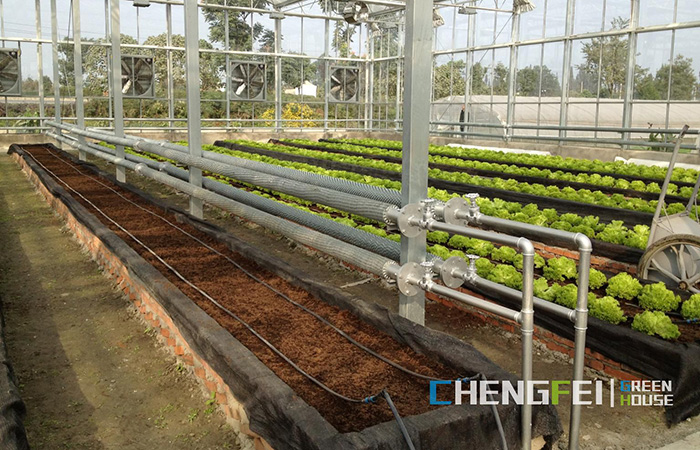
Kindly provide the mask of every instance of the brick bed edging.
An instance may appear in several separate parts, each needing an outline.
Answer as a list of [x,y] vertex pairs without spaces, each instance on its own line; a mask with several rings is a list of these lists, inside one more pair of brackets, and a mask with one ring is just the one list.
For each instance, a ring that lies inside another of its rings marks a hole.
[[209,393],[214,392],[217,405],[224,414],[228,423],[241,436],[244,449],[253,447],[257,450],[274,450],[266,440],[250,429],[250,422],[243,404],[236,399],[228,386],[204,358],[192,349],[177,326],[159,303],[149,292],[145,283],[137,277],[133,276],[121,260],[103,244],[102,240],[95,235],[72,214],[68,207],[51,193],[19,154],[14,153],[10,156],[17,162],[29,180],[57,215],[62,218],[82,247],[87,250],[91,257],[101,268],[106,277],[113,280],[137,309],[143,318],[152,328],[163,346],[188,368],[202,389]]

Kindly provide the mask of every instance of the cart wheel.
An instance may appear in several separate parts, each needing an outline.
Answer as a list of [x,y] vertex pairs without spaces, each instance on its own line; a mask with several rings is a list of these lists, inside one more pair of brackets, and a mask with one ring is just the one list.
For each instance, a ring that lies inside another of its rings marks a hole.
[[638,274],[641,278],[652,281],[660,281],[665,283],[670,287],[674,287],[696,293],[700,293],[700,237],[693,235],[681,235],[668,236],[654,243],[646,249],[638,265]]

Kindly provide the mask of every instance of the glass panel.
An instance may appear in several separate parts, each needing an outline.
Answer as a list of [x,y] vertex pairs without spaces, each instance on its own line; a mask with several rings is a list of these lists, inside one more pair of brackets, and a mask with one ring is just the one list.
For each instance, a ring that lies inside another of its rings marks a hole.
[[569,90],[569,96],[576,97],[589,98],[598,96],[598,83],[601,52],[602,46],[593,44],[599,42],[589,39],[586,40],[577,40],[573,42],[572,52],[571,79]]
[[631,14],[631,2],[627,1],[613,0],[606,0],[605,9],[605,30],[628,28]]
[[640,26],[662,25],[672,23],[674,16],[674,8],[675,0],[640,0],[640,15],[639,22]]
[[305,18],[303,23],[304,29],[303,53],[310,56],[319,57],[324,53],[324,39],[325,21],[321,19],[311,19]]
[[434,48],[436,51],[447,50],[455,48],[453,45],[454,17],[456,14],[456,8],[437,8],[437,11],[444,20],[444,25],[439,27],[434,27]]
[[[166,16],[166,7],[164,4],[152,3],[150,7],[146,8],[135,8],[127,3],[122,8],[139,9],[139,31],[140,43],[143,43],[153,36],[159,36],[161,40],[165,43],[165,34],[167,29]],[[200,37],[208,40],[208,27],[200,24]]]
[[544,38],[544,16],[547,0],[543,1],[540,1],[536,8],[532,11],[521,15],[520,20],[520,25],[519,29],[521,41]]
[[585,2],[576,2],[574,20],[574,33],[585,33],[599,31],[603,28],[603,11],[605,0],[589,0]]
[[678,0],[678,4],[677,19],[678,22],[683,22],[700,21],[700,8],[698,8],[698,4],[697,0]]
[[268,15],[255,13],[253,16],[253,28],[255,31],[255,40],[253,46],[254,51],[266,52],[274,52],[274,20],[270,19]]
[[546,23],[545,37],[550,37],[563,36],[565,33],[567,0],[547,0]]
[[495,17],[495,13],[490,11],[478,11],[476,18],[476,23],[475,27],[476,33],[475,45],[477,46],[486,45],[491,45],[494,41],[494,32],[496,24],[494,24]]
[[535,45],[523,46],[518,48],[516,84],[516,97],[539,97],[539,81],[540,67],[542,59],[542,45]]
[[[672,72],[671,100],[698,100],[698,73],[700,73],[700,49],[697,44],[700,40],[700,28],[678,30],[675,32],[674,61],[671,72]],[[666,75],[667,71],[661,71],[660,76],[662,77]]]
[[282,22],[281,29],[282,27],[282,39],[281,46],[283,52],[301,54],[301,18],[297,17],[286,17]]
[[466,48],[468,44],[468,31],[469,15],[461,14],[457,14],[455,25],[455,48]]
[[657,100],[668,98],[669,72],[669,66],[671,42],[671,32],[658,32],[654,33],[644,33],[639,35],[638,40],[638,45],[637,66],[635,72],[635,86],[634,99]]

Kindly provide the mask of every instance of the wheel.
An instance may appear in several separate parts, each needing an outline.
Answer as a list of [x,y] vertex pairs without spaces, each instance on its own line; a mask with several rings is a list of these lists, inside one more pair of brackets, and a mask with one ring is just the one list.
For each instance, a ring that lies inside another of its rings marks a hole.
[[652,281],[660,281],[665,283],[670,287],[674,287],[696,293],[700,293],[700,237],[693,235],[671,235],[653,243],[644,253],[638,265],[638,274],[641,278]]

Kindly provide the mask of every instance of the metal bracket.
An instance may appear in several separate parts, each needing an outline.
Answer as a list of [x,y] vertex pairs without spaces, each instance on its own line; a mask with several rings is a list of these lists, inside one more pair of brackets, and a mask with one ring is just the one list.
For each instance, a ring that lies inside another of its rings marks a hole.
[[460,197],[454,197],[447,202],[442,210],[443,212],[443,218],[444,222],[452,225],[463,226],[468,226],[468,220],[465,218],[458,218],[458,212],[460,216],[464,216],[468,212],[470,205],[466,200]]
[[463,284],[463,280],[461,276],[456,276],[455,273],[459,272],[466,273],[468,269],[468,264],[464,259],[458,256],[454,256],[447,259],[442,265],[440,269],[440,275],[443,282],[447,287],[454,288],[458,288]]
[[420,288],[416,285],[422,277],[423,271],[422,267],[417,263],[411,262],[403,265],[399,271],[397,277],[397,285],[400,292],[405,295],[410,297],[420,293]]

